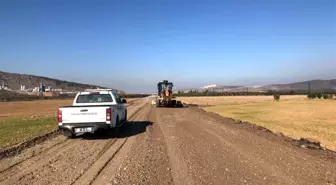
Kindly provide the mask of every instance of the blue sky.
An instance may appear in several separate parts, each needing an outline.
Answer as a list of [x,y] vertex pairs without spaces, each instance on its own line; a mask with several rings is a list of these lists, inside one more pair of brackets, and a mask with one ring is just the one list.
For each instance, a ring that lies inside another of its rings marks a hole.
[[6,71],[39,75],[118,88],[130,92],[155,91],[157,82],[166,79],[174,81],[176,88],[198,87],[214,83],[225,85],[260,85],[272,83],[285,83],[304,80],[336,78],[336,0],[225,0],[217,1],[181,0],[159,1],[155,0],[129,1],[104,0],[90,1],[44,1],[5,0],[0,2],[0,71]]

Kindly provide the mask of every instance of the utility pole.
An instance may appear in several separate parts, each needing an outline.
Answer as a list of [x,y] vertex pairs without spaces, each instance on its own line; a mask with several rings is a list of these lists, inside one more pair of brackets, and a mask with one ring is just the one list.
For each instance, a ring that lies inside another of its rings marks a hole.
[[310,95],[311,93],[311,84],[312,83],[308,82],[308,89]]

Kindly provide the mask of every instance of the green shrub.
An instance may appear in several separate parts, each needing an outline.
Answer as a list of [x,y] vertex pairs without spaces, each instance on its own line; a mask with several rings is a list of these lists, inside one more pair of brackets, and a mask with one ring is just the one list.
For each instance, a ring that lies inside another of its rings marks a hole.
[[317,96],[317,94],[313,93],[309,94],[306,96],[310,99],[315,99]]
[[317,93],[316,97],[320,99],[322,98],[322,94],[321,93]]
[[274,94],[274,96],[273,94],[274,100],[279,101],[280,99],[280,94]]
[[323,94],[323,99],[329,99],[329,98],[328,94]]

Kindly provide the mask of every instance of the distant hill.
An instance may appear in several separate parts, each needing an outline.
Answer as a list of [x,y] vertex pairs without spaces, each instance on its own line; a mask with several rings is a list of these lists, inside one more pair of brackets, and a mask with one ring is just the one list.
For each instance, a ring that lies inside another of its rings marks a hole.
[[186,92],[190,90],[195,91],[202,92],[206,91],[213,92],[248,92],[246,91],[253,92],[259,92],[272,90],[273,91],[287,91],[308,92],[309,86],[310,83],[310,88],[311,92],[336,91],[336,79],[332,79],[330,80],[312,80],[308,81],[291,83],[287,84],[274,84],[263,86],[230,86],[218,85],[214,88],[202,89],[203,88],[182,89],[178,90],[181,91]]
[[310,85],[310,89],[312,92],[327,91],[336,91],[336,79],[332,79],[330,80],[313,80],[301,82],[292,83],[288,84],[276,84],[255,88],[258,90],[264,90],[287,91],[308,91]]
[[[26,89],[31,88],[38,87],[41,82],[45,84],[47,88],[49,85],[50,87],[51,85],[53,89],[61,89],[71,91],[80,91],[85,89],[96,88],[107,88],[105,87],[104,87],[93,85],[79,83],[61,80],[45,77],[32,75],[13,73],[4,72],[0,71],[0,86],[1,86],[3,82],[8,85],[7,86],[7,87],[13,90],[20,90],[21,85],[25,85]],[[121,93],[125,92],[115,89],[114,89]]]

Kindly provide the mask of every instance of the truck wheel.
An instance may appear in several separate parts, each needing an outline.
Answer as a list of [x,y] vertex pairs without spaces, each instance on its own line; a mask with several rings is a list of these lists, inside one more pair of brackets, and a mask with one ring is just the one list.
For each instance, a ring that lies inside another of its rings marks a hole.
[[124,120],[125,124],[127,121],[127,111],[125,111],[125,115]]
[[114,129],[114,135],[117,137],[119,133],[119,129],[120,123],[119,122],[119,118],[117,115],[116,122],[116,127]]
[[119,130],[119,131],[123,132],[123,127],[124,129],[126,122],[127,124],[127,112],[126,110],[125,115],[121,122],[119,123],[121,124]]
[[70,131],[66,129],[63,130],[63,135],[69,138],[74,138],[76,135]]

